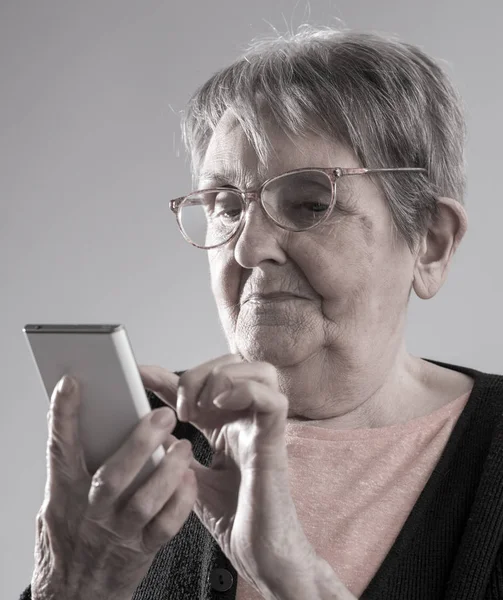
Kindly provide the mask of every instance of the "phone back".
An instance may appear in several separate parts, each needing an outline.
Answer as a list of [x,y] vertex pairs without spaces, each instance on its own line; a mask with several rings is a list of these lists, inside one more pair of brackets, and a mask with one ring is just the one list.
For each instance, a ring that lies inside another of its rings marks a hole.
[[[97,326],[94,332],[87,331],[84,326],[77,326],[73,332],[47,330],[51,326],[25,326],[25,332],[49,400],[58,381],[67,373],[78,380],[81,397],[81,404],[79,418],[81,440],[88,469],[91,475],[121,446],[141,419],[151,410],[125,329],[119,326]],[[164,449],[160,445],[138,476],[133,487],[137,488],[164,456]],[[37,327],[41,331],[29,331]],[[48,328],[42,332],[43,327]]]

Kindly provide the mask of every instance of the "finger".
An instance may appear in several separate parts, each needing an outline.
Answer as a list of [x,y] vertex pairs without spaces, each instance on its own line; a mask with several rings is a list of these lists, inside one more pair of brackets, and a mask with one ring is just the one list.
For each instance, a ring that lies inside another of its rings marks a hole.
[[162,445],[165,451],[168,451],[171,446],[178,441],[179,438],[171,434],[167,434],[166,438],[162,443]]
[[142,381],[146,388],[156,393],[156,395],[170,407],[176,411],[177,407],[177,392],[179,376],[157,365],[139,365],[139,370]]
[[81,401],[78,384],[76,379],[64,376],[58,383],[52,393],[48,418],[48,431],[47,456],[48,482],[49,486],[61,484],[75,483],[85,478],[91,478],[86,467],[83,450],[80,439],[79,428],[79,413]]
[[[231,391],[225,392],[214,398],[213,403],[218,409],[228,411],[233,411],[237,413],[244,411],[253,411],[262,420],[258,425],[270,427],[277,423],[280,429],[275,428],[275,432],[282,431],[286,423],[286,419],[288,411],[288,401],[286,396],[261,383],[253,381],[243,381],[236,384]],[[238,413],[235,418],[240,418]]]
[[121,446],[94,474],[89,495],[89,505],[88,514],[90,519],[99,520],[109,512],[111,507],[132,482],[156,449],[167,439],[176,424],[176,420],[172,410],[167,407],[154,410],[140,421],[131,434]]
[[261,384],[274,391],[279,392],[279,385],[277,372],[274,366],[269,363],[263,362],[253,362],[251,363],[242,362],[222,364],[214,367],[207,378],[205,384],[199,394],[196,405],[205,411],[214,409],[213,400],[219,395],[230,392],[239,384],[243,382],[252,381]]
[[191,469],[187,469],[184,474],[180,483],[176,490],[156,516],[148,523],[143,532],[143,546],[145,551],[149,554],[158,550],[161,545],[170,541],[179,531],[189,516],[194,505],[197,495],[197,484],[195,475]]
[[[253,381],[239,383],[231,392],[226,393],[215,399],[220,406],[219,410],[223,411],[222,420],[228,422],[243,419],[243,411],[248,416],[252,413],[257,432],[252,438],[247,453],[252,459],[252,467],[261,471],[269,469],[281,469],[288,461],[284,440],[288,411],[288,400],[283,394],[273,391],[268,387]],[[199,477],[204,481],[204,473],[200,473]]]
[[208,378],[214,369],[218,369],[224,365],[240,363],[242,360],[240,356],[236,354],[229,354],[209,361],[182,374],[178,383],[177,400],[177,412],[178,416],[181,421],[194,421],[197,417],[199,413],[199,408],[197,404],[198,397],[206,383]]
[[169,498],[173,495],[190,463],[192,458],[192,445],[186,438],[172,444],[161,462],[153,473],[128,500],[123,506],[117,520],[117,526],[121,533],[126,535],[134,533],[138,528],[146,526],[162,508]]

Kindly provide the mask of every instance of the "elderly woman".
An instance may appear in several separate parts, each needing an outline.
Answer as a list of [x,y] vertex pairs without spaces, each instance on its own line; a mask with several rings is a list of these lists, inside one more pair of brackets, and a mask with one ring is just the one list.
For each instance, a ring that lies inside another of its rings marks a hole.
[[[410,355],[403,338],[411,290],[422,299],[432,298],[444,284],[451,259],[468,226],[462,203],[464,123],[457,95],[437,64],[416,47],[375,35],[305,27],[289,38],[255,44],[243,58],[214,75],[193,97],[184,118],[184,134],[192,159],[196,191],[170,202],[184,239],[208,253],[212,288],[231,353],[178,374],[157,366],[140,367],[154,412],[143,420],[124,446],[92,476],[84,468],[77,434],[78,383],[70,379],[53,393],[49,434],[49,471],[45,502],[37,517],[36,564],[25,599],[193,600],[206,599],[346,600],[355,598],[397,600],[494,600],[503,598],[503,377]],[[125,505],[117,502],[120,494],[160,442],[169,450],[160,466]]]

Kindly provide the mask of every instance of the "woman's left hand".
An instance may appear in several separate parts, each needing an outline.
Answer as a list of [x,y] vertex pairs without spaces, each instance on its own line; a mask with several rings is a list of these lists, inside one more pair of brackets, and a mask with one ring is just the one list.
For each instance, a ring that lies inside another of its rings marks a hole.
[[299,578],[311,573],[316,554],[306,538],[299,522],[289,489],[288,464],[285,436],[289,400],[280,392],[276,369],[266,362],[244,362],[236,355],[226,355],[185,372],[179,379],[176,375],[158,366],[141,366],[140,371],[145,387],[153,391],[177,412],[179,420],[190,422],[206,437],[214,453],[211,467],[205,467],[193,458],[191,466],[197,476],[198,492],[194,512],[212,535],[241,576],[263,593],[281,584],[281,579],[295,574]]

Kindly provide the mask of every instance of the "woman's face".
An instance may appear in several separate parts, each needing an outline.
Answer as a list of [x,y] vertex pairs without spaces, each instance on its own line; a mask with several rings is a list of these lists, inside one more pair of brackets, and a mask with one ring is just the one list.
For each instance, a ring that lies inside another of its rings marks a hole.
[[[316,356],[326,358],[332,353],[356,368],[401,341],[415,259],[405,243],[396,241],[390,216],[381,192],[368,176],[343,177],[337,184],[337,206],[327,222],[310,231],[295,233],[283,230],[270,221],[256,201],[251,203],[241,235],[226,245],[208,252],[213,291],[220,317],[231,351],[240,353],[246,360],[264,360],[279,368],[296,366]],[[334,143],[328,143],[314,136],[292,141],[272,124],[267,128],[275,153],[265,168],[260,168],[257,157],[236,120],[227,112],[219,123],[208,147],[201,171],[227,177],[227,184],[245,190],[255,189],[267,178],[301,167],[361,167],[353,153]],[[207,176],[199,181],[199,188],[214,187],[223,183]],[[283,297],[273,300],[259,297],[271,293],[282,293]]]

